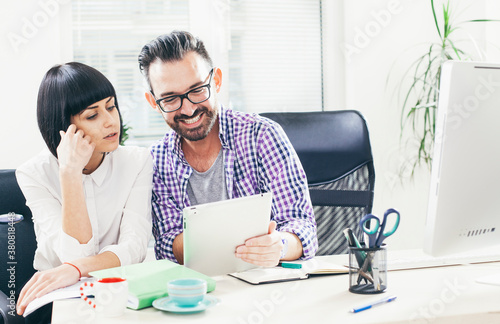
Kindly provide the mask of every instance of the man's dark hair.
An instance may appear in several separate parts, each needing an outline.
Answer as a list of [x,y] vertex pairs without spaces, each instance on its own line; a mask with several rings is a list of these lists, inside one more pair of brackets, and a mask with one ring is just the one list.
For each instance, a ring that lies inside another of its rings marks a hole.
[[163,62],[181,61],[187,53],[194,52],[201,56],[206,62],[209,68],[213,67],[212,61],[203,43],[199,38],[195,37],[190,33],[185,31],[173,31],[169,34],[161,35],[144,46],[141,51],[138,58],[140,70],[145,76],[151,90],[152,90],[149,75],[149,68],[151,64],[157,60],[161,60]]
[[100,72],[96,69],[82,63],[75,62],[72,62],[61,65],[57,65],[51,68],[45,75],[41,83],[38,94],[37,105],[37,117],[39,129],[46,144],[52,154],[57,158],[57,148],[61,139],[59,132],[61,130],[66,131],[71,124],[71,117],[78,114],[92,104],[109,97],[114,97],[117,110],[120,115],[120,142],[123,131],[123,125],[114,87],[108,79]]

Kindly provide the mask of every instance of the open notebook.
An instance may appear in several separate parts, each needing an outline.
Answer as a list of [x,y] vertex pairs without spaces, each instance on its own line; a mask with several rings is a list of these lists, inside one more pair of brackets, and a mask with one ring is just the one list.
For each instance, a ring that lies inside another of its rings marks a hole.
[[315,258],[305,261],[300,261],[286,262],[289,263],[294,263],[303,265],[301,269],[296,269],[284,268],[280,266],[269,268],[261,267],[240,272],[232,273],[228,274],[231,276],[242,280],[251,284],[258,284],[280,282],[285,281],[306,279],[313,275],[319,275],[346,274],[350,271],[347,267],[331,263],[320,259]]
[[[63,299],[74,298],[79,298],[81,293],[80,287],[83,282],[94,282],[96,278],[83,278],[76,283],[67,287],[57,289],[42,296],[34,299],[33,301],[28,304],[23,315],[25,317],[32,313],[32,312],[45,305],[54,301]],[[85,288],[83,292],[88,293],[88,288]]]

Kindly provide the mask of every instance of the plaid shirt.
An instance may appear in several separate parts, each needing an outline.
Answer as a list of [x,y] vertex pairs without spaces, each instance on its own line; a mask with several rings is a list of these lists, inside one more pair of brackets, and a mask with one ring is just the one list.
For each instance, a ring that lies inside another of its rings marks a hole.
[[[271,218],[277,222],[277,230],[296,234],[303,243],[303,259],[309,259],[315,255],[317,247],[316,225],[308,190],[306,176],[298,157],[282,128],[275,122],[255,114],[246,114],[221,107],[219,113],[219,137],[225,153],[224,165],[229,199],[272,191],[273,197]],[[172,249],[173,239],[182,232],[182,209],[191,205],[187,192],[188,181],[193,170],[185,159],[181,146],[181,137],[172,131],[151,147],[154,165],[152,207],[153,215],[153,232],[156,241],[155,252],[157,259],[168,259],[176,262]]]

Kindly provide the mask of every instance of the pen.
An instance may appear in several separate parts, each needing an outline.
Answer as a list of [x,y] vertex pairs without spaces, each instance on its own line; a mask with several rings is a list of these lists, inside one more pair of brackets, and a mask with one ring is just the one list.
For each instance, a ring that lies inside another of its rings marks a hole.
[[389,296],[375,302],[351,309],[350,312],[355,313],[357,313],[371,308],[378,305],[391,302],[395,300],[398,297],[394,296]]
[[281,263],[279,265],[284,268],[299,269],[303,268],[302,267],[302,264],[294,263],[279,262]]
[[[359,241],[358,241],[350,228],[346,228],[343,232],[348,242],[348,245],[351,247],[361,248]],[[362,251],[355,251],[354,253],[359,266],[361,268],[366,256],[366,254]]]
[[343,232],[348,242],[348,244],[351,248],[352,247],[362,248],[359,242],[356,238],[352,232],[353,231],[349,228],[346,228]]

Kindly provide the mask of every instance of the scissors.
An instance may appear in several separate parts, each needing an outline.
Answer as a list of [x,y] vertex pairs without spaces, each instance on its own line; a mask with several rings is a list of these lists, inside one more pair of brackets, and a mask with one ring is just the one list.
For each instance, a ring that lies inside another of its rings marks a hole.
[[[382,222],[380,222],[380,219],[376,216],[372,214],[368,214],[361,218],[359,225],[364,233],[366,233],[368,237],[368,247],[371,248],[376,247],[380,247],[383,241],[388,237],[395,233],[399,225],[400,219],[400,213],[396,210],[391,208],[385,211],[384,216]],[[387,219],[391,214],[395,214],[396,219],[393,228],[389,231],[384,231],[387,223]],[[367,221],[370,226],[370,228],[367,227]]]

